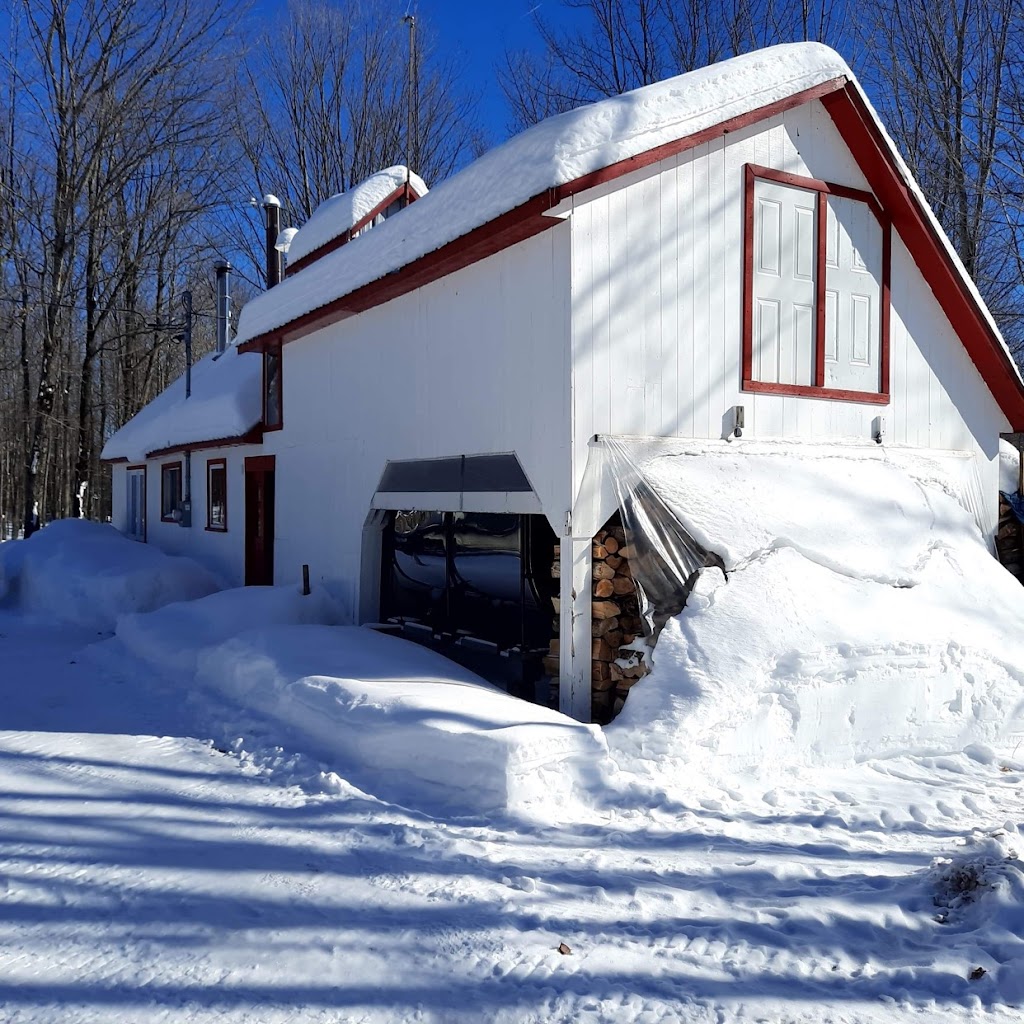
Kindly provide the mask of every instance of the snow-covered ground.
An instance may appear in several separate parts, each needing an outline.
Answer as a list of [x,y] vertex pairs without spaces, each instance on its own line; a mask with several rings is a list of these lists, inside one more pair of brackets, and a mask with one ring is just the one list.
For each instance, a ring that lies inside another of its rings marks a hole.
[[[80,523],[0,546],[0,575],[8,593],[0,615],[0,1017],[6,1022],[562,1022],[1019,1021],[1024,1003],[1024,753],[1012,745],[1015,636],[998,637],[1020,611],[967,519],[941,497],[879,477],[890,509],[917,509],[912,530],[890,529],[888,558],[851,520],[827,553],[780,521],[764,538],[734,523],[727,585],[713,576],[658,644],[654,673],[635,690],[619,723],[602,732],[517,703],[425,651],[361,629],[335,629],[331,602],[281,589],[212,593],[202,572]],[[914,700],[896,700],[902,747],[837,730],[836,699],[881,701],[884,688],[929,691],[929,672],[968,688],[953,733],[913,720]],[[806,620],[814,605],[851,585],[856,600],[916,601],[942,625],[886,610],[880,630],[956,630],[956,652],[879,646],[871,658],[856,646],[871,621],[819,614],[811,645]],[[759,713],[784,756],[750,756]],[[832,756],[809,742],[807,709],[818,709],[819,737],[850,741]],[[743,608],[777,625],[726,650],[745,624]],[[811,603],[777,589],[791,578],[809,591]],[[146,558],[153,587],[138,586],[138,559]],[[970,704],[988,686],[998,699]],[[712,741],[728,725],[732,746]],[[103,572],[87,572],[102,548]],[[715,673],[734,673],[734,693]],[[702,509],[684,510],[696,529]],[[62,597],[61,572],[75,583]]]

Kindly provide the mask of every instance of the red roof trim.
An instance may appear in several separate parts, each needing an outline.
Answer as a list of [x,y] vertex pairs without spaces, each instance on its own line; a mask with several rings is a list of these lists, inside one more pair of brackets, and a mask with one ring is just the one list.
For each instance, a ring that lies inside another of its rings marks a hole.
[[251,444],[262,444],[263,438],[263,430],[261,426],[257,426],[245,434],[222,438],[198,441],[154,450],[147,453],[146,458],[151,459],[172,454]]
[[888,145],[856,88],[850,85],[841,91],[821,98],[823,104],[850,148],[869,183],[891,217],[891,223],[913,255],[914,261],[1014,431],[1024,430],[1024,391],[1011,360],[968,287],[918,198],[908,189],[891,155]]
[[1024,429],[1024,389],[1014,367],[916,196],[907,188],[883,136],[855,86],[841,77],[691,135],[616,163],[541,194],[505,214],[392,273],[239,346],[239,352],[260,351],[277,342],[289,342],[409,292],[558,224],[558,220],[542,215],[568,197],[746,127],[813,100],[821,100],[853,154],[896,231],[913,254],[916,263],[1014,431]]
[[409,182],[404,182],[353,225],[337,236],[289,265],[286,270],[286,278],[296,273],[349,242],[356,233],[368,224],[392,203],[403,197],[410,203],[421,197]]
[[542,216],[566,198],[688,150],[844,88],[847,79],[838,78],[710,127],[704,130],[615,163],[535,196],[521,205],[432,252],[381,278],[291,321],[282,327],[255,337],[238,346],[240,352],[261,351],[271,344],[294,341],[310,333],[400,296],[485,258],[558,224],[558,219]]

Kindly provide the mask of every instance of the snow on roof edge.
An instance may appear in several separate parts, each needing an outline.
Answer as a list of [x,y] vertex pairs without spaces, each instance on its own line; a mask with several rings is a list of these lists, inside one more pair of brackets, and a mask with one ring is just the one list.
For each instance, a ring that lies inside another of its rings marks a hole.
[[258,426],[262,418],[262,358],[257,354],[240,354],[233,344],[221,357],[210,353],[192,366],[192,395],[186,400],[182,374],[113,434],[105,443],[100,458],[107,461],[122,459],[137,462],[145,461],[151,452],[243,436]]
[[[236,343],[240,344],[269,333],[403,267],[552,188],[674,140],[680,139],[837,78],[845,78],[863,103],[904,183],[933,231],[1023,389],[1024,378],[995,319],[855,74],[837,52],[819,43],[791,43],[765,48],[551,117],[489,151],[361,241],[357,257],[343,247],[272,291],[256,297],[242,309]],[[566,126],[583,127],[634,107],[657,108],[674,99],[678,104],[675,118],[642,118],[629,134],[600,133],[572,151],[575,135],[558,130]],[[524,165],[518,154],[540,139],[551,145],[550,161],[538,163],[553,172],[544,180],[524,175],[530,186],[503,192],[491,175],[492,164]],[[492,196],[509,195],[505,202],[482,202],[474,214],[474,204],[462,202],[462,222],[446,231],[447,207],[458,206],[476,176],[487,180]],[[697,97],[688,104],[677,97],[684,91]]]
[[376,172],[344,192],[333,195],[318,205],[306,222],[297,229],[289,248],[289,262],[294,264],[314,254],[319,249],[338,238],[369,214],[374,208],[407,183],[419,197],[425,196],[429,191],[423,179],[404,165],[394,165]]
[[239,318],[238,345],[285,325],[403,267],[548,190],[595,171],[838,78],[854,78],[851,69],[833,49],[817,43],[793,43],[771,47],[743,55],[548,118],[488,152],[360,240],[358,251],[347,244],[244,306]]
[[974,280],[967,270],[948,236],[935,214],[923,191],[856,76],[851,74],[850,81],[880,134],[904,182],[923,211],[929,224],[936,234],[959,275],[966,285],[971,297],[981,312],[983,318],[999,343],[1019,382],[1024,388],[1024,377],[1004,337]]

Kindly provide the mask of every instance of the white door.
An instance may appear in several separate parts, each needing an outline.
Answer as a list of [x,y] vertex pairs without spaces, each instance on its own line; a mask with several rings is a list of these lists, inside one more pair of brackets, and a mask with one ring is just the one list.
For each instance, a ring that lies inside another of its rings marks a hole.
[[882,228],[866,203],[829,195],[827,199],[826,241],[825,387],[874,393],[880,390],[880,366],[882,251]]
[[127,469],[126,494],[127,507],[126,524],[126,532],[129,537],[144,542],[146,538],[145,481],[145,468]]
[[756,178],[754,197],[753,299],[752,314],[753,377],[756,381],[814,386],[816,260],[817,256],[816,192]]

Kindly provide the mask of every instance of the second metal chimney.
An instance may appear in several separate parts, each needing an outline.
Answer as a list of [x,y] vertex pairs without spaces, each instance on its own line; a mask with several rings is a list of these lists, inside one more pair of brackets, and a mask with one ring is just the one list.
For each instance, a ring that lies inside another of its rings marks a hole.
[[216,282],[216,319],[217,333],[216,350],[219,355],[226,351],[229,335],[230,309],[229,275],[232,268],[229,262],[221,260],[215,264]]
[[280,283],[282,276],[282,254],[275,248],[280,230],[280,202],[277,197],[271,194],[264,195],[262,206],[265,212],[266,234],[266,280],[268,289]]

